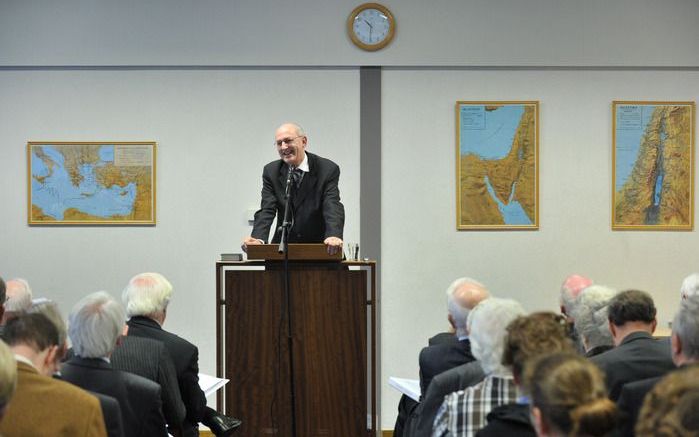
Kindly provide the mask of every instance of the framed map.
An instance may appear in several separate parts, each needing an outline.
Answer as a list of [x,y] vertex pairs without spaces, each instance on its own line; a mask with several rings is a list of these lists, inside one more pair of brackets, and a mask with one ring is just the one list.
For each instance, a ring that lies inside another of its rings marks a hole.
[[156,164],[156,142],[29,142],[27,146],[28,168],[28,224],[33,225],[101,224],[112,225],[155,225],[156,197],[155,184]]
[[612,230],[693,230],[694,146],[695,102],[669,102],[613,101],[613,176],[612,205]]
[[456,106],[457,144],[456,150],[457,212],[457,230],[498,229],[523,230],[538,229],[538,126],[539,102],[533,101],[457,101]]

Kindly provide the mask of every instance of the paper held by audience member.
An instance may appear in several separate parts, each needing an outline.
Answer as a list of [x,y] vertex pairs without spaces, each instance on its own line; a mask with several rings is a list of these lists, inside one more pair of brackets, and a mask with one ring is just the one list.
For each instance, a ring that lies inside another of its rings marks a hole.
[[199,380],[199,384],[200,388],[204,391],[206,397],[208,397],[229,382],[229,380],[215,377],[207,374],[200,373],[198,374]]
[[389,385],[400,392],[408,396],[414,400],[419,402],[421,392],[420,387],[419,380],[415,379],[410,379],[394,377],[389,377]]

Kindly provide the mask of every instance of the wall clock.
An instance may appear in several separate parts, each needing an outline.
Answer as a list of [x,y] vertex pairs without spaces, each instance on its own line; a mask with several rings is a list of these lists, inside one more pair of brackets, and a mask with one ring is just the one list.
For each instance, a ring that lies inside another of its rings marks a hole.
[[371,51],[375,51],[381,49],[389,44],[394,37],[396,25],[395,20],[391,12],[385,6],[375,3],[366,3],[359,6],[352,11],[348,18],[347,25],[348,32],[353,43],[357,46],[364,50]]

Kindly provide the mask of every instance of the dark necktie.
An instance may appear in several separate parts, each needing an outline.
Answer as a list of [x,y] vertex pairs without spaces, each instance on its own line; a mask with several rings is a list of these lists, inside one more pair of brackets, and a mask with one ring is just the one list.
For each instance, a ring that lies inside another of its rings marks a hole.
[[303,177],[303,171],[298,168],[295,168],[291,170],[291,178],[294,188],[298,188],[300,184]]

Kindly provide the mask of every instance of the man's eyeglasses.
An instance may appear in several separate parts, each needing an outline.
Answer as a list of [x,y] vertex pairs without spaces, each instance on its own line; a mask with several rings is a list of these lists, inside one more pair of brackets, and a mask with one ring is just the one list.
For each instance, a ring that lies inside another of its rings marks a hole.
[[284,144],[290,144],[294,141],[299,138],[304,137],[303,135],[301,135],[291,138],[285,138],[274,142],[274,144],[277,146],[275,147],[280,147]]

